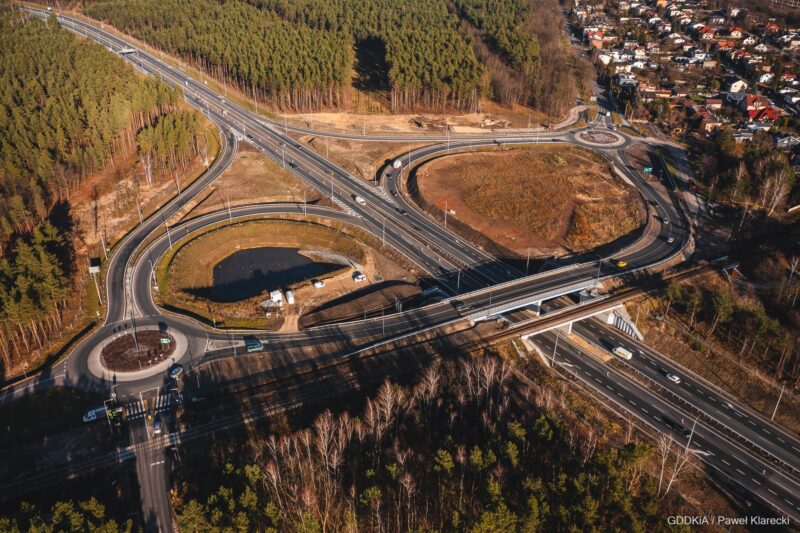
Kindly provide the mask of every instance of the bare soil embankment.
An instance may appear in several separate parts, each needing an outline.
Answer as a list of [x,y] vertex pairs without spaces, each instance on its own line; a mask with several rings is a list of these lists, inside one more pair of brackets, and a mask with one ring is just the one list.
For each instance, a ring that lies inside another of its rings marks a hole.
[[488,249],[493,248],[501,257],[508,254],[525,257],[530,247],[532,257],[584,252],[623,237],[640,227],[644,219],[645,209],[636,191],[616,178],[605,161],[588,151],[573,147],[552,147],[548,146],[452,155],[436,159],[420,166],[409,184],[409,191],[417,203],[441,220],[448,210],[448,226]]

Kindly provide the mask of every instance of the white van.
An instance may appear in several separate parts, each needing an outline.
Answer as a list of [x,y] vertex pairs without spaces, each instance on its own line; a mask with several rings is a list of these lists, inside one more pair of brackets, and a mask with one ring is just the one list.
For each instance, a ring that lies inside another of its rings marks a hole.
[[627,360],[631,360],[633,355],[630,351],[622,347],[615,347],[612,351],[612,353],[623,359]]

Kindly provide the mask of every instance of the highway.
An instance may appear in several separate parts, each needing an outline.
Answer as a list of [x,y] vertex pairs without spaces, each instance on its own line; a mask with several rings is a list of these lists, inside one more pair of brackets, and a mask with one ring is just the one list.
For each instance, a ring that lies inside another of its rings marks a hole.
[[[623,364],[630,367],[646,379],[667,389],[670,394],[685,402],[687,409],[703,413],[716,424],[740,436],[744,440],[750,442],[788,467],[795,476],[800,476],[800,440],[767,419],[737,405],[737,401],[732,398],[726,398],[722,391],[682,368],[658,352],[611,328],[605,327],[596,320],[574,323],[573,332],[581,337],[604,347],[621,346],[630,350],[635,355],[630,361],[618,360]],[[682,382],[677,384],[665,379],[668,373],[679,376]]]
[[[689,448],[711,477],[721,481],[732,482],[738,489],[738,497],[747,505],[748,500],[752,505],[760,499],[772,510],[793,517],[796,521],[800,516],[800,483],[795,479],[775,470],[773,465],[754,456],[746,449],[724,437],[720,432],[698,420],[694,430]],[[620,407],[659,433],[669,435],[676,444],[675,449],[686,447],[688,440],[681,430],[674,429],[670,424],[683,427],[690,431],[694,423],[694,417],[676,407],[608,365],[585,353],[564,336],[560,335],[557,342],[555,361],[565,372],[571,374],[598,393],[609,402]],[[549,332],[531,339],[547,358],[551,358],[556,342],[557,333]]]
[[[253,333],[266,342],[270,357],[279,357],[303,347],[341,339],[352,350],[474,317],[492,315],[589,284],[639,272],[677,257],[691,240],[691,230],[681,207],[671,193],[658,190],[630,166],[621,150],[639,140],[614,132],[620,143],[605,146],[587,141],[580,133],[594,128],[543,134],[498,134],[454,136],[415,135],[369,135],[371,140],[406,142],[440,141],[400,157],[403,168],[457,150],[510,144],[569,143],[589,148],[605,156],[639,191],[648,206],[647,226],[639,239],[610,255],[611,259],[627,261],[629,267],[619,270],[609,258],[572,263],[528,277],[448,231],[406,199],[400,170],[384,168],[378,188],[358,179],[287,135],[288,131],[321,134],[301,129],[285,127],[251,113],[152,55],[140,50],[127,58],[139,69],[184,89],[187,102],[201,110],[222,129],[223,151],[202,177],[132,232],[115,247],[106,275],[107,312],[104,325],[80,343],[56,370],[63,383],[93,390],[131,394],[168,383],[164,374],[126,380],[112,374],[95,376],[88,367],[92,349],[102,340],[138,325],[162,323],[187,335],[189,351],[182,362],[195,366],[212,359],[232,356],[231,350],[205,352],[209,340],[239,339]],[[307,213],[358,226],[404,255],[448,295],[442,302],[381,317],[312,328],[296,333],[220,332],[188,318],[164,313],[153,301],[151,268],[170,247],[170,239],[188,235],[225,220],[267,215]],[[319,191],[332,197],[343,210],[284,204],[246,206],[206,215],[169,227],[169,232],[149,239],[165,229],[167,221],[227,168],[236,153],[236,137],[245,139]],[[738,484],[750,478],[751,492],[778,509],[797,517],[796,485],[787,485],[782,473],[726,440],[718,440],[716,430],[700,423],[691,446],[700,452],[700,460],[722,473],[725,461],[735,466],[728,476]],[[608,367],[575,352],[567,342],[558,354],[585,374],[580,379],[618,404],[663,432],[671,429],[642,414],[645,405],[657,406],[657,413],[679,417],[674,408]],[[117,51],[131,44],[87,23],[60,16],[61,23]],[[162,494],[145,498],[161,530],[169,521]],[[140,470],[143,494],[166,484]],[[28,389],[14,388],[4,391],[0,401],[5,401]],[[132,433],[135,443],[147,439],[147,426]],[[753,442],[764,445],[767,436],[750,432]],[[780,456],[797,465],[797,456],[790,451]],[[348,138],[346,133],[324,133],[332,138]],[[49,16],[46,11],[31,9],[39,17]],[[535,341],[545,343],[553,335],[545,335]],[[324,357],[343,357],[346,353],[330,353]],[[355,201],[355,195],[365,199],[364,205]],[[299,362],[288,358],[287,365]]]

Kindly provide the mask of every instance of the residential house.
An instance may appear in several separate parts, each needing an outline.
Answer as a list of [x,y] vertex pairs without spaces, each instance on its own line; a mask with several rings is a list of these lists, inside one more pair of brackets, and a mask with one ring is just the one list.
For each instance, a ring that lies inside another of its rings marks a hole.
[[727,88],[730,93],[742,93],[746,91],[748,87],[748,83],[743,80],[739,79],[734,79],[736,80],[731,81]]

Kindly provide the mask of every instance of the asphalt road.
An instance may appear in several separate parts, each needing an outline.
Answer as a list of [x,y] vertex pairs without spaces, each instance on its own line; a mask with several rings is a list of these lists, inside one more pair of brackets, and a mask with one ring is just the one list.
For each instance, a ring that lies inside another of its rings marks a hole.
[[[549,332],[531,339],[549,360],[555,348],[555,363],[566,372],[574,376],[613,404],[623,409],[658,432],[670,436],[675,443],[675,449],[685,449],[688,441],[680,427],[690,431],[694,424],[694,417],[674,406],[608,365],[585,353],[563,336],[553,332]],[[738,496],[745,505],[761,501],[770,509],[782,515],[789,516],[796,520],[800,519],[800,483],[775,469],[773,465],[754,456],[741,446],[727,439],[718,431],[702,422],[697,422],[688,446],[705,472],[717,481],[737,488]]]

